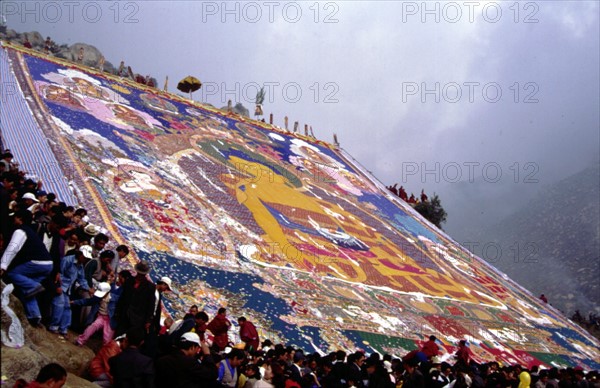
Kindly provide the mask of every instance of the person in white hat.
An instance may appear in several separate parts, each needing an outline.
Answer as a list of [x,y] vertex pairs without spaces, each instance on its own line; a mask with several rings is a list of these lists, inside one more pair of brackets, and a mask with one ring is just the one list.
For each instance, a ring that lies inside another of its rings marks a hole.
[[[91,297],[94,292],[94,290],[98,283],[98,274],[101,274],[101,267],[99,261],[93,257],[93,248],[89,245],[81,245],[79,249],[83,254],[85,258],[84,265],[83,263],[85,278],[88,284],[92,290],[89,293],[87,288],[77,288],[74,300],[75,299],[86,299]],[[81,306],[81,308],[74,309],[73,314],[74,318],[72,321],[72,327],[78,330],[82,331],[86,328],[89,316],[92,308],[88,306]]]
[[205,355],[210,355],[210,351],[207,345],[201,341],[198,335],[192,332],[188,332],[183,334],[176,344],[178,350],[168,355],[159,358],[155,364],[156,369],[157,387],[165,387],[174,386],[178,387],[205,386],[213,385],[217,377],[217,370],[214,363],[206,362],[199,363],[195,356],[201,351]]
[[24,194],[21,198],[21,200],[25,208],[31,212],[34,213],[39,205],[39,201],[38,200],[34,194],[29,192]]
[[84,345],[94,333],[102,329],[103,333],[103,345],[109,343],[114,338],[114,331],[110,324],[110,320],[114,314],[114,307],[110,305],[111,297],[111,284],[104,282],[98,284],[92,298],[80,299],[72,302],[73,305],[88,306],[93,306],[87,321],[94,320],[87,327],[82,335],[77,338],[76,344],[80,346]]
[[84,232],[92,237],[93,237],[99,234],[100,232],[100,231],[99,227],[93,224],[89,223],[84,228]]
[[162,309],[162,293],[171,291],[172,280],[167,276],[163,277],[156,283],[154,315],[152,321],[145,343],[144,353],[154,358],[158,353],[158,334],[160,331],[160,320]]

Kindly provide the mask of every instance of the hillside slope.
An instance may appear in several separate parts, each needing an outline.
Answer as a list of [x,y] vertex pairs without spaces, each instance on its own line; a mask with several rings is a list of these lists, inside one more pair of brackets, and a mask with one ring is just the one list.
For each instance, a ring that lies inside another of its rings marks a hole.
[[584,315],[591,311],[600,312],[600,245],[600,167],[596,164],[546,189],[525,206],[495,225],[474,235],[473,241],[484,241],[496,243],[505,254],[498,260],[494,260],[495,255],[489,257],[495,266],[504,271],[512,278],[536,294],[544,293],[552,304],[570,316],[578,308]]
[[[415,348],[432,333],[438,337],[448,360],[459,339],[468,338],[476,361],[495,360],[526,365],[577,365],[599,369],[600,349],[598,342],[492,267],[473,256],[388,193],[384,187],[354,164],[351,157],[335,146],[200,104],[15,46],[8,45],[0,51],[2,61],[23,93],[22,99],[3,104],[2,118],[16,148],[25,135],[10,111],[25,100],[80,201],[91,212],[94,222],[107,228],[114,242],[132,244],[139,258],[150,260],[154,280],[165,275],[174,279],[177,292],[168,296],[167,311],[178,316],[194,303],[213,315],[219,306],[228,306],[231,316],[246,316],[258,325],[261,335],[310,350],[362,349],[401,355]],[[31,157],[26,151],[19,159]]]

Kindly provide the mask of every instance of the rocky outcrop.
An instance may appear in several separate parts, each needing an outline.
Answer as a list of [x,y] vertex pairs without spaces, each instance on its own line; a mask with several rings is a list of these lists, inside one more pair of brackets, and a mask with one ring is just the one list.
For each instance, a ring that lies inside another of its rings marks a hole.
[[[101,59],[103,56],[101,52],[94,46],[83,43],[76,43],[70,46],[65,45],[59,46],[59,50],[54,54],[58,57],[74,62],[78,62],[78,56],[80,48],[84,48],[83,64],[88,67],[99,68]],[[114,66],[109,62],[104,62],[104,70],[110,72],[114,72],[115,70]]]
[[[24,330],[25,344],[22,348],[12,348],[2,345],[1,350],[2,357],[1,372],[4,384],[11,387],[17,379],[22,378],[28,381],[33,380],[41,368],[48,363],[55,362],[63,366],[69,373],[65,387],[77,388],[98,387],[80,376],[86,376],[89,363],[94,356],[94,352],[89,347],[78,347],[70,341],[59,340],[57,336],[43,329],[34,328],[29,325],[24,313],[23,306],[17,298],[11,295],[9,306],[16,314],[19,319]],[[11,323],[11,319],[2,309],[1,318],[1,324],[2,330],[6,330]],[[4,290],[5,284],[1,281],[1,289]],[[70,333],[73,338],[74,334]]]
[[[241,116],[250,117],[249,112],[249,111],[243,104],[238,102],[232,109],[234,113],[241,115]],[[221,106],[221,110],[225,111],[229,110],[227,106],[223,106],[222,108]]]
[[[80,48],[84,48],[83,65],[94,68],[99,68],[103,54],[94,46],[83,43],[77,43],[70,45],[65,44],[59,45],[53,42],[50,54],[62,59],[78,62],[78,56]],[[45,38],[37,31],[21,33],[18,33],[14,30],[8,29],[4,32],[0,32],[0,38],[17,43],[23,44],[26,37],[31,44],[33,49],[41,51],[44,49]],[[116,72],[116,68],[110,62],[105,59],[104,67],[104,71],[112,73]]]

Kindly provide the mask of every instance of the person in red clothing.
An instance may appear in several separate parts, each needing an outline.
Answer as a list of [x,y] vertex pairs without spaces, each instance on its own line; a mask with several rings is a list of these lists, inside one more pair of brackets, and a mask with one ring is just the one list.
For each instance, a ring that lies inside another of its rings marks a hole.
[[207,324],[209,319],[207,314],[203,311],[195,314],[195,331],[199,336],[200,337],[201,341],[205,341],[205,333],[207,329]]
[[17,380],[14,387],[21,388],[62,388],[66,382],[67,376],[67,371],[61,365],[54,363],[50,363],[41,368],[35,380],[29,383],[22,379]]
[[24,40],[23,46],[30,49],[32,48],[32,45],[29,40],[27,36],[26,37],[25,35]]
[[90,375],[94,381],[92,382],[102,387],[112,387],[113,379],[108,362],[110,358],[122,352],[121,343],[125,336],[121,336],[116,339],[111,341],[102,347],[91,361],[88,370]]
[[244,317],[238,317],[238,323],[240,327],[240,331],[239,333],[241,340],[245,342],[246,346],[245,350],[252,351],[257,350],[260,342],[257,330],[253,323],[249,321]]
[[226,314],[226,308],[220,308],[216,316],[211,321],[207,326],[207,329],[211,331],[214,335],[213,346],[217,351],[221,351],[225,349],[229,344],[228,331],[231,326],[231,322],[227,319]]
[[466,340],[461,340],[459,343],[458,349],[456,353],[455,352],[455,356],[457,360],[455,364],[455,367],[460,365],[469,367],[470,355],[470,351],[466,344]]
[[438,355],[439,353],[439,348],[435,341],[436,341],[436,337],[432,335],[431,335],[428,340],[423,346],[421,350],[424,353],[428,360],[431,360],[431,358]]
[[408,197],[406,192],[402,185],[398,191],[398,195],[402,200],[407,201],[408,201]]

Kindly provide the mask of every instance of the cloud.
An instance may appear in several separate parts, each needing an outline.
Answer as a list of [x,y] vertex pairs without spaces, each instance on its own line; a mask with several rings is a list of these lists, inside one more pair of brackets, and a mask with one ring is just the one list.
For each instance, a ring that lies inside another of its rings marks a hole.
[[[124,58],[137,71],[156,76],[160,83],[169,74],[172,85],[189,74],[198,76],[205,83],[206,89],[194,95],[221,107],[229,99],[236,99],[251,107],[256,90],[247,85],[271,84],[264,108],[265,114],[274,113],[275,123],[283,127],[283,117],[312,126],[317,137],[331,142],[333,133],[337,133],[342,146],[385,183],[399,181],[402,163],[497,162],[506,172],[515,163],[537,162],[544,183],[564,177],[598,157],[599,51],[598,3],[593,1],[561,2],[479,2],[473,12],[462,2],[282,2],[270,13],[263,5],[261,19],[253,23],[250,2],[232,2],[225,5],[241,16],[219,10],[213,15],[204,8],[221,2],[171,2],[167,8],[160,2],[138,2],[137,23],[47,23],[21,22],[19,17],[10,18],[9,26],[21,31],[39,30],[44,36],[50,35],[58,42],[85,41],[95,45],[114,63]],[[435,190],[439,182],[415,177],[414,186]],[[205,96],[209,83],[218,90],[212,95]],[[296,7],[301,7],[301,18],[293,23]],[[502,98],[494,103],[494,93],[500,88]],[[115,16],[107,7],[104,16]],[[524,102],[528,98],[539,102]]]

